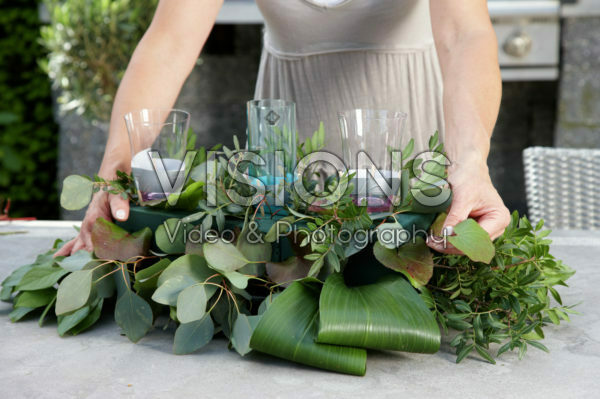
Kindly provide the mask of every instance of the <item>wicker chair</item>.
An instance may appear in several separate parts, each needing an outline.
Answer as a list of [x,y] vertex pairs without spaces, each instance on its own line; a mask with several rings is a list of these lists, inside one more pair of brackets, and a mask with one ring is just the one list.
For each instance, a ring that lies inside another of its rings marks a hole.
[[530,219],[536,223],[541,219],[545,220],[545,225],[551,228],[566,229],[578,229],[591,230],[600,229],[600,150],[535,147],[524,149],[523,155],[527,201],[529,210],[528,214]]

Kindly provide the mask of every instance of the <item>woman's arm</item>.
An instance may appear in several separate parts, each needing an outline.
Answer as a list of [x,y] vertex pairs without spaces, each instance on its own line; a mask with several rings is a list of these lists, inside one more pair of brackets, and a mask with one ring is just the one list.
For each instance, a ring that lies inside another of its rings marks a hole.
[[[114,178],[117,170],[130,171],[131,154],[124,119],[126,113],[144,108],[171,109],[185,80],[192,70],[215,21],[223,0],[160,0],[152,22],[133,54],[116,95],[112,111],[108,139],[102,163],[98,175],[106,179]],[[92,251],[91,228],[98,217],[127,220],[129,211],[129,205],[126,199],[100,191],[94,195],[86,213],[79,235],[60,249],[55,256],[68,255],[82,249]]]
[[490,147],[490,139],[498,114],[502,90],[495,33],[492,26],[485,0],[430,0],[433,32],[444,83],[445,148],[452,164],[449,169],[449,181],[453,189],[453,201],[445,225],[452,226],[469,217],[474,217],[493,239],[502,234],[510,219],[509,213],[491,182],[486,161]]
[[171,109],[185,80],[191,72],[202,48],[213,26],[223,0],[160,0],[151,24],[135,50],[116,94],[111,116],[109,136],[99,175],[105,178],[113,178],[117,169],[129,171],[131,158],[127,133],[123,117],[127,112],[144,108]]

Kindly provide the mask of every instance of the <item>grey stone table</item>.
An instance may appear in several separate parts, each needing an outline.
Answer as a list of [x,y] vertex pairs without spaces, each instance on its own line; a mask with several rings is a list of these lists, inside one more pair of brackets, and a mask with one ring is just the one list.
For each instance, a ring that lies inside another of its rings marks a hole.
[[[137,344],[132,344],[123,336],[109,314],[105,314],[97,326],[79,336],[60,338],[52,321],[40,329],[35,319],[12,324],[8,319],[10,304],[0,303],[0,391],[3,398],[103,398],[126,397],[161,398],[169,397],[190,398],[316,398],[320,397],[367,398],[437,397],[444,398],[518,397],[533,398],[553,398],[596,397],[600,389],[600,311],[599,305],[600,267],[600,232],[555,232],[553,253],[578,271],[570,281],[571,288],[560,290],[566,303],[584,302],[577,308],[583,315],[573,316],[571,323],[548,327],[545,343],[551,351],[550,355],[531,348],[522,362],[512,353],[504,354],[494,366],[473,357],[468,358],[458,365],[454,363],[455,357],[446,343],[436,355],[426,355],[386,352],[369,353],[366,377],[346,376],[305,367],[255,353],[242,358],[228,349],[225,341],[217,339],[194,355],[178,356],[171,354],[173,332],[156,328]],[[0,280],[16,267],[33,261],[37,253],[47,250],[56,237],[68,238],[74,235],[73,222],[20,222],[16,223],[0,223]],[[5,234],[16,231],[21,234]]]

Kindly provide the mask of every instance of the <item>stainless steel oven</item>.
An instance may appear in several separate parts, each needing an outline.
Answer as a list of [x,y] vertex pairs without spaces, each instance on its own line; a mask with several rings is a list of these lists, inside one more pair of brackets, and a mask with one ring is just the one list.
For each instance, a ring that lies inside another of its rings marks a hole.
[[[553,80],[558,78],[559,70],[560,26],[560,0],[489,0],[488,4],[493,23],[498,36],[500,61],[503,79],[507,81],[522,80]],[[260,24],[264,21],[253,0],[226,0],[216,23],[229,24]]]
[[508,81],[556,80],[559,75],[560,53],[560,0],[489,0],[488,4],[491,18],[498,38],[499,48],[499,59],[503,80]]

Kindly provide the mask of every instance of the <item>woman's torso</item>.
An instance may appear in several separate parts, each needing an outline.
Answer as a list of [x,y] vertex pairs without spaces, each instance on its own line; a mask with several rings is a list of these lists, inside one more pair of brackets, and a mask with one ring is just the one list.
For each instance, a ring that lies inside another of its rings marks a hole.
[[256,0],[265,20],[264,48],[255,94],[255,98],[281,98],[297,102],[298,129],[301,139],[309,136],[323,120],[327,131],[328,149],[338,153],[340,148],[337,115],[339,111],[356,108],[379,108],[408,113],[407,136],[414,137],[420,148],[434,131],[443,129],[441,75],[434,46],[429,11],[429,0],[338,0],[339,6],[322,7],[314,3],[325,3],[327,0]]

